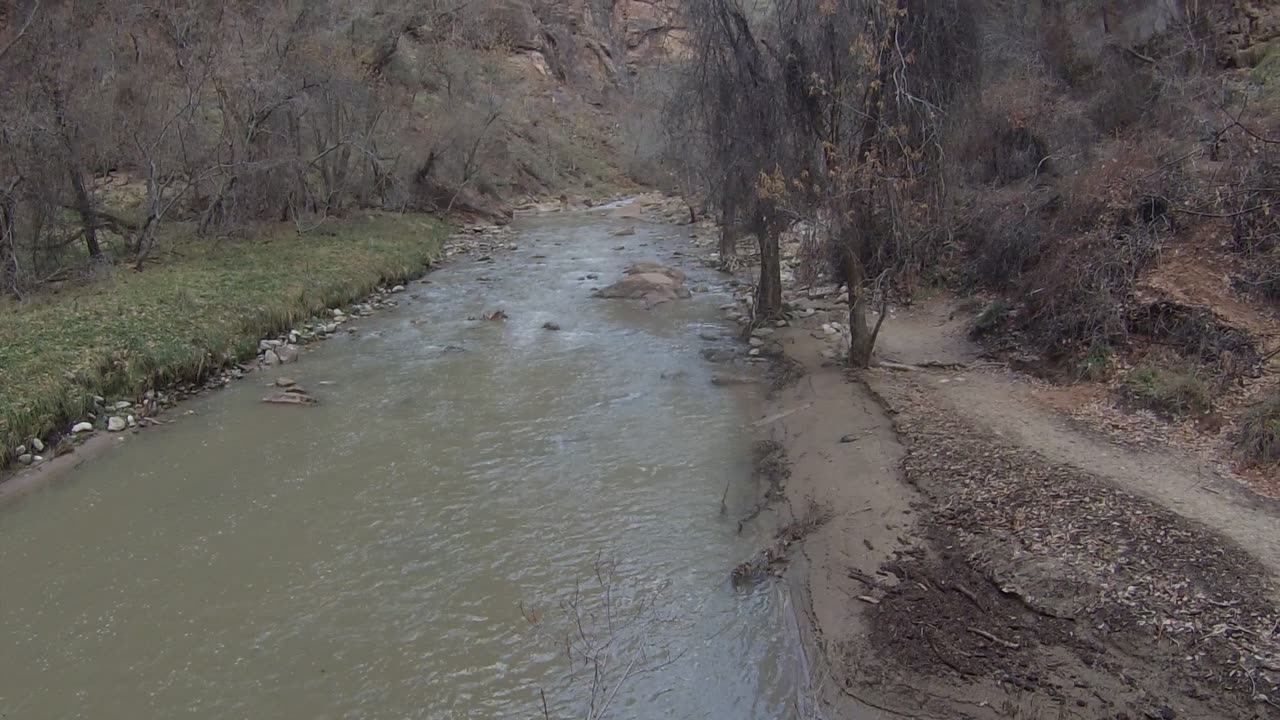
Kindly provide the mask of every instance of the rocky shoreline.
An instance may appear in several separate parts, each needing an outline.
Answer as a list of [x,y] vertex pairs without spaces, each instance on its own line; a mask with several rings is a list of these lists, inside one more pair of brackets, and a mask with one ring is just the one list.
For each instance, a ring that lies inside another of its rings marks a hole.
[[7,474],[0,474],[0,486],[55,459],[73,453],[81,446],[99,436],[117,436],[176,421],[165,417],[184,401],[223,388],[249,377],[260,369],[297,363],[308,348],[345,332],[354,332],[349,323],[398,306],[397,296],[408,292],[408,285],[452,260],[465,258],[484,259],[516,247],[510,242],[515,233],[508,227],[490,224],[476,224],[463,227],[448,237],[437,261],[418,274],[376,288],[374,292],[351,302],[330,308],[322,315],[313,316],[283,332],[270,334],[259,340],[255,357],[242,361],[229,360],[207,372],[200,382],[182,381],[145,391],[135,398],[94,396],[93,411],[42,437],[32,437],[13,449],[12,456],[17,461]]

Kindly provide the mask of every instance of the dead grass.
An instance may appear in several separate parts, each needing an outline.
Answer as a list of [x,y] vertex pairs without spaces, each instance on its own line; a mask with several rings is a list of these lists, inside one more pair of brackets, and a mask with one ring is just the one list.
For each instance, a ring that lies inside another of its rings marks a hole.
[[5,300],[0,309],[0,468],[9,461],[14,447],[35,436],[46,437],[64,432],[66,423],[83,418],[92,409],[94,396],[132,396],[145,389],[199,378],[227,363],[254,355],[260,337],[280,330],[319,311],[366,295],[381,283],[418,274],[438,256],[446,228],[440,223],[424,217],[377,214],[330,224],[312,234],[300,237],[290,225],[241,241],[204,240],[178,234],[167,239],[168,256],[139,274],[122,269],[95,282],[64,291],[36,296],[21,304]]
[[1212,398],[1209,384],[1193,366],[1164,367],[1153,364],[1146,364],[1133,369],[1126,375],[1121,384],[1121,391],[1126,400],[1136,406],[1151,410],[1172,419],[1209,412],[1212,407]]
[[1246,458],[1255,462],[1270,464],[1280,462],[1280,392],[1274,392],[1245,414],[1236,441],[1239,452]]

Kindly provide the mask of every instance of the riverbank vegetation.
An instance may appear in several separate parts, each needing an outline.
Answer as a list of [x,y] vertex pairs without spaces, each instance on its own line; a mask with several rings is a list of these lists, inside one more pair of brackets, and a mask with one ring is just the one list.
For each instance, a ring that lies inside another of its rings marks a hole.
[[[672,175],[719,212],[724,228],[721,256],[731,263],[740,237],[753,236],[760,256],[755,317],[763,323],[782,313],[781,277],[785,269],[803,282],[835,282],[848,288],[851,366],[869,365],[881,315],[891,302],[908,305],[921,289],[944,287],[992,299],[977,328],[996,353],[1035,359],[1038,370],[1057,379],[1109,382],[1118,398],[1131,398],[1140,378],[1125,379],[1128,368],[1142,366],[1148,376],[1189,375],[1205,391],[1177,415],[1202,420],[1226,409],[1235,421],[1255,398],[1273,388],[1277,346],[1275,281],[1280,269],[1280,115],[1273,68],[1280,50],[1280,12],[1215,1],[1181,9],[1155,2],[1128,9],[1085,3],[1009,3],[998,0],[845,0],[823,3],[710,0],[689,9],[693,51],[671,106],[673,155],[701,158],[707,173]],[[783,268],[779,244],[794,245],[795,267]]]
[[12,299],[0,303],[0,439],[0,466],[11,459],[12,449],[36,437],[47,439],[66,431],[62,425],[95,411],[94,396],[136,398],[142,391],[179,382],[194,382],[232,362],[255,356],[262,336],[291,328],[296,323],[329,308],[363,297],[382,284],[420,274],[439,254],[447,227],[423,216],[366,215],[328,226],[325,230],[300,237],[288,224],[261,231],[251,239],[205,242],[188,226],[170,226],[155,266],[140,274],[124,268],[105,269],[94,283],[68,285],[20,308]]

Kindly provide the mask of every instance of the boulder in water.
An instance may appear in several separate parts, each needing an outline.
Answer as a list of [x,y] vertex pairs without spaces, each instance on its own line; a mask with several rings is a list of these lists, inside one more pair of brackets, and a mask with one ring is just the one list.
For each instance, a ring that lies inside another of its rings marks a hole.
[[650,306],[676,299],[690,298],[690,292],[683,286],[685,275],[680,270],[651,262],[640,262],[632,265],[625,271],[626,277],[610,286],[598,291],[595,296],[603,298],[644,300]]
[[308,394],[304,390],[295,387],[289,389],[284,392],[274,393],[263,398],[262,402],[270,404],[293,405],[313,405],[318,404],[318,400]]

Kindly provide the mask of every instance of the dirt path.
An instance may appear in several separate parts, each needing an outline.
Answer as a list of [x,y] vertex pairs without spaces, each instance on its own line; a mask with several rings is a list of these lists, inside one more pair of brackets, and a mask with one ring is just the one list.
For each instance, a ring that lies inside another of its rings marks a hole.
[[799,607],[812,609],[811,663],[827,681],[815,690],[832,717],[1253,718],[1280,717],[1280,613],[1275,609],[1280,520],[1274,507],[1181,456],[1119,447],[1072,426],[1036,399],[1035,388],[1008,372],[979,367],[977,349],[964,340],[962,320],[934,311],[887,322],[881,356],[900,363],[931,365],[926,370],[873,370],[853,382],[822,361],[823,333],[801,326],[782,333],[782,348],[810,374],[775,395],[763,424],[791,457],[785,491],[791,521],[809,529],[790,574]]
[[[1280,578],[1280,504],[1251,494],[1237,481],[1224,477],[1203,458],[1168,447],[1156,452],[1117,445],[1073,425],[1037,398],[1037,388],[1017,374],[992,367],[965,371],[926,370],[918,380],[951,411],[1009,442],[1031,449],[1049,461],[1069,465],[1108,480],[1121,489],[1146,497],[1183,517],[1206,525],[1229,537]],[[939,302],[911,312],[900,313],[886,324],[883,358],[913,366],[976,362],[981,351],[965,337],[966,320],[945,310]]]

